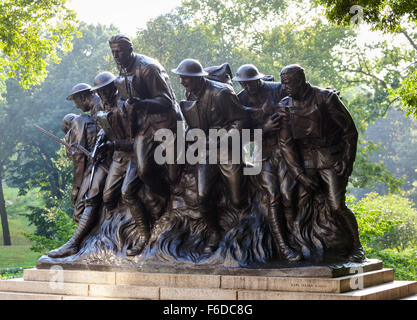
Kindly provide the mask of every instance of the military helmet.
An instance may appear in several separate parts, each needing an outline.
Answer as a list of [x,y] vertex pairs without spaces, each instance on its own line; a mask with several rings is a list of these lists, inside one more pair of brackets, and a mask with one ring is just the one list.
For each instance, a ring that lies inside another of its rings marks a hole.
[[91,88],[91,91],[94,91],[107,85],[113,82],[116,78],[117,77],[110,72],[101,72],[103,73],[99,73],[94,79],[94,87]]
[[244,64],[238,68],[236,75],[232,80],[234,81],[241,82],[249,81],[258,80],[264,77],[264,74],[260,73],[256,67],[254,65],[250,64]]
[[209,74],[203,69],[203,68],[200,62],[194,59],[185,59],[179,64],[177,68],[172,70],[173,73],[184,76],[190,76],[194,77],[205,76]]
[[66,135],[69,130],[71,126],[71,122],[76,118],[78,117],[78,116],[72,113],[68,113],[70,114],[66,114],[62,120],[61,127],[62,130]]
[[89,91],[91,90],[91,86],[89,84],[83,83],[78,83],[71,89],[70,96],[69,94],[66,98],[66,100],[73,100],[74,93],[75,94],[85,91]]

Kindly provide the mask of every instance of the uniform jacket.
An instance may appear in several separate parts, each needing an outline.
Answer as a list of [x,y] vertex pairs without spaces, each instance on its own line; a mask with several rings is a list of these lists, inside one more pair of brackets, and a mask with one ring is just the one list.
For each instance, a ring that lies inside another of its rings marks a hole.
[[[263,129],[265,124],[274,113],[279,111],[278,106],[279,101],[287,95],[280,82],[261,81],[261,86],[255,96],[250,96],[246,90],[242,90],[238,95],[240,102],[248,108],[250,116],[252,129]],[[279,131],[270,132],[263,135],[262,150],[263,160],[269,159],[272,155],[281,157],[284,152],[288,164],[287,166],[296,179],[303,171],[301,161],[290,128],[286,123],[281,121]]]
[[203,130],[208,137],[209,129],[225,129],[229,131],[233,128],[235,128],[239,130],[243,128],[248,119],[247,113],[240,103],[232,87],[227,84],[207,79],[204,79],[203,85],[199,93],[196,95],[186,92],[187,100],[192,100],[196,101],[196,105],[193,109],[197,116],[194,124],[187,121],[189,128],[199,128]]
[[[237,94],[240,102],[245,108],[247,110],[250,117],[250,129],[262,129],[270,117],[274,112],[274,108],[282,98],[286,96],[286,94],[280,82],[262,81],[261,79],[261,85],[256,95],[249,95],[247,91],[244,89]],[[277,149],[277,132],[273,133],[268,133],[263,135],[263,142],[262,149],[264,158],[270,157],[271,152]],[[265,110],[261,108],[266,104],[270,107]]]
[[[130,64],[126,69],[120,69],[120,75],[118,81],[123,84],[117,88],[122,92],[120,89],[126,86],[124,82],[127,76],[128,85],[130,85],[132,96],[143,100],[145,107],[141,107],[137,108],[137,130],[141,133],[145,133],[149,131],[153,133],[160,128],[175,128],[177,118],[175,97],[169,79],[168,74],[158,61],[144,55],[134,54],[134,58]],[[125,92],[124,99],[128,98],[128,92]]]
[[292,134],[301,153],[304,163],[305,168],[327,169],[333,167],[337,161],[345,161],[348,168],[352,168],[355,159],[358,135],[357,129],[351,116],[335,92],[325,89],[312,86],[307,83],[307,89],[301,99],[296,101],[290,97],[286,97],[280,101],[280,106],[285,108],[287,114],[288,124],[291,129]]
[[[75,117],[71,124],[71,128],[67,133],[65,137],[66,142],[70,144],[76,143],[82,146],[91,152],[94,148],[96,137],[98,132],[96,124],[93,118],[90,115],[84,114],[79,116]],[[73,184],[80,189],[86,170],[88,161],[87,156],[80,152],[75,150],[71,155],[67,149],[68,156],[73,160],[74,174],[73,176],[74,180]]]

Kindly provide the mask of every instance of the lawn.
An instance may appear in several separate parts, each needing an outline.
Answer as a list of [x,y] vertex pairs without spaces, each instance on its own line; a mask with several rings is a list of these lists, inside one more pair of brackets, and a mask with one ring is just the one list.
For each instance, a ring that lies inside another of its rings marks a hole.
[[25,215],[28,206],[42,206],[43,202],[39,196],[37,190],[33,190],[24,196],[18,196],[18,189],[5,186],[3,185],[6,204],[6,208],[8,215],[9,228],[11,237],[12,246],[3,246],[2,228],[0,224],[0,269],[5,268],[26,267],[35,266],[36,262],[40,255],[40,254],[30,250],[31,244],[29,240],[22,233],[32,233],[35,231],[35,227],[29,224],[29,221]]
[[31,245],[14,245],[10,246],[0,246],[0,269],[8,268],[25,267],[34,267],[36,264],[36,262],[41,255],[40,253],[34,252],[30,250]]

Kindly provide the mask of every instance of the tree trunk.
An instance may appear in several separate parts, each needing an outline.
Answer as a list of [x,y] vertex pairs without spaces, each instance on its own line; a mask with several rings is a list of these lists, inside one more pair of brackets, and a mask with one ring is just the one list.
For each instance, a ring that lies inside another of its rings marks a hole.
[[3,192],[2,179],[2,169],[0,166],[0,211],[1,221],[3,233],[3,245],[5,246],[9,246],[11,245],[11,241],[8,222],[4,196]]

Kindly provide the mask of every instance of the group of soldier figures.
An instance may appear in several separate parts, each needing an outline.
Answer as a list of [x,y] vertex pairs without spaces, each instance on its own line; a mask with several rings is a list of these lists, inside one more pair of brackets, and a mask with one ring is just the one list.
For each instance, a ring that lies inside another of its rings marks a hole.
[[[323,195],[332,212],[348,230],[351,246],[345,260],[358,262],[365,258],[358,234],[358,227],[355,216],[345,204],[346,187],[355,157],[358,135],[354,122],[335,91],[312,86],[307,82],[303,68],[298,65],[290,65],[281,70],[281,84],[260,73],[254,65],[248,64],[241,66],[233,79],[228,64],[204,69],[196,59],[184,59],[172,73],[179,75],[181,83],[186,89],[185,98],[178,106],[166,71],[156,60],[134,52],[130,39],[123,35],[114,35],[108,41],[120,74],[116,76],[109,72],[102,72],[95,77],[93,86],[81,82],[74,86],[67,100],[73,100],[77,107],[83,111],[82,115],[69,114],[64,117],[62,125],[67,143],[72,146],[67,152],[74,165],[74,179],[71,200],[75,206],[74,217],[78,229],[65,245],[47,254],[52,258],[60,258],[77,254],[81,244],[97,222],[97,216],[101,207],[110,212],[122,201],[133,219],[139,240],[125,252],[127,256],[140,255],[147,243],[158,216],[148,213],[137,191],[145,185],[150,196],[166,206],[174,187],[180,180],[186,164],[156,164],[154,156],[155,150],[162,143],[154,139],[155,132],[163,128],[177,132],[178,121],[184,121],[187,130],[200,129],[209,136],[209,129],[262,129],[262,168],[250,188],[257,188],[266,195],[267,214],[265,218],[280,257],[289,263],[303,260],[303,253],[287,243],[294,230],[294,222],[306,196]],[[230,160],[216,163],[203,162],[192,165],[197,193],[195,200],[208,231],[207,247],[215,251],[226,231],[220,225],[213,196],[219,183],[223,184],[230,209],[243,212],[250,206],[247,178],[242,172],[245,162],[235,163]],[[232,81],[239,82],[243,89],[238,95],[233,91]],[[79,146],[90,151],[91,157],[79,151]]]

